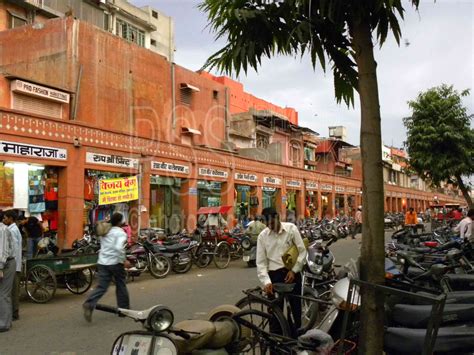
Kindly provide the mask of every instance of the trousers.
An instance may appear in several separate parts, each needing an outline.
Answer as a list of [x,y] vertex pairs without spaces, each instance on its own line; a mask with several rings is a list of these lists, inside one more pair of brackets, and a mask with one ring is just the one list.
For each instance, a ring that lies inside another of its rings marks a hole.
[[112,279],[114,280],[116,288],[116,292],[117,306],[120,308],[124,308],[128,309],[130,307],[129,294],[126,285],[126,273],[123,264],[107,265],[102,265],[98,264],[98,274],[99,282],[97,287],[89,296],[85,302],[87,305],[93,309],[97,304],[100,299],[107,291]]
[[16,264],[14,259],[10,259],[12,260],[7,261],[3,270],[3,277],[0,281],[0,331],[5,331],[10,329],[12,322],[12,301],[11,296],[14,279],[16,271]]
[[13,318],[18,318],[19,316],[19,308],[20,288],[20,284],[21,272],[15,272],[14,280],[12,290],[12,310]]
[[[288,297],[291,308],[293,319],[293,324],[295,329],[291,329],[292,333],[296,333],[296,332],[301,326],[302,311],[301,298],[295,297]],[[269,271],[269,276],[273,284],[278,283],[283,283],[287,275],[288,271],[286,268],[282,268],[274,271]],[[301,296],[302,282],[301,273],[296,273],[294,282],[295,286],[291,294],[297,296]],[[284,300],[282,299],[278,302],[278,306],[284,311]]]

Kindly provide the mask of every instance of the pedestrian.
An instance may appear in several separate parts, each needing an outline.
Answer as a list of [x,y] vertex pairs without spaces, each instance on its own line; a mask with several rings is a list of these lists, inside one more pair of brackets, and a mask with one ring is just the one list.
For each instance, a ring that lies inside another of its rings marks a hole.
[[212,213],[214,214],[210,214],[204,223],[205,228],[206,227],[217,228],[222,228],[227,226],[227,222],[222,216],[220,213]]
[[[6,332],[11,328],[12,322],[12,302],[11,295],[15,274],[16,266],[14,250],[13,243],[14,245],[10,230],[0,221],[0,332]],[[0,213],[1,220],[3,220],[3,213]]]
[[472,224],[474,217],[474,209],[469,209],[467,216],[463,219],[461,221],[454,229],[455,232],[459,232],[460,234],[460,238],[461,238],[466,241],[473,242],[474,242],[474,238],[472,238]]
[[123,215],[120,213],[114,213],[110,220],[111,228],[100,240],[101,246],[98,259],[98,277],[99,279],[97,288],[91,293],[83,305],[84,316],[87,322],[91,322],[92,318],[92,313],[101,297],[105,294],[113,278],[116,286],[116,297],[118,307],[128,309],[130,305],[129,298],[129,294],[126,285],[126,274],[125,267],[127,267],[125,248],[127,241],[127,235],[122,228],[123,222]]
[[[269,295],[274,295],[273,284],[280,283],[295,284],[291,294],[297,295],[301,295],[301,273],[305,260],[307,252],[300,234],[296,226],[291,223],[285,223],[280,221],[280,216],[274,208],[270,207],[262,210],[263,220],[266,227],[259,235],[257,241],[257,252],[256,261],[258,278],[264,287],[264,291]],[[300,328],[301,324],[301,300],[296,297],[290,297],[290,303],[291,307],[296,329]],[[294,265],[290,270],[286,268],[282,258],[292,246],[296,246],[298,252],[298,256]],[[283,304],[279,305],[283,310]]]
[[354,221],[354,226],[352,235],[352,239],[356,239],[355,238],[358,233],[362,233],[362,206],[358,206],[358,208],[355,214]]
[[27,220],[24,226],[25,231],[27,235],[27,258],[30,259],[36,256],[37,252],[37,245],[39,241],[43,236],[43,228],[40,221],[36,217],[30,216]]
[[20,283],[22,264],[22,237],[19,229],[16,224],[17,216],[16,211],[12,210],[6,210],[3,217],[3,222],[9,230],[13,239],[14,245],[14,253],[15,257],[16,269],[12,291],[12,316],[13,320],[19,320],[19,305],[20,287]]
[[405,218],[405,225],[414,225],[416,226],[418,224],[417,215],[414,211],[414,207],[410,207],[408,212],[406,213]]

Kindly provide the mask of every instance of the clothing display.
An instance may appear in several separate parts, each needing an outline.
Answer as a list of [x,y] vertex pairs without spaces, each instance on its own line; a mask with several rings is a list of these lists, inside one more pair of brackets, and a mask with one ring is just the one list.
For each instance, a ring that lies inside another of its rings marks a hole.
[[0,187],[1,185],[0,194],[0,206],[13,206],[14,200],[14,170],[11,168],[3,166],[5,165],[0,165]]
[[30,170],[28,171],[29,201],[28,208],[31,213],[40,213],[46,210],[45,204],[43,171],[39,170]]

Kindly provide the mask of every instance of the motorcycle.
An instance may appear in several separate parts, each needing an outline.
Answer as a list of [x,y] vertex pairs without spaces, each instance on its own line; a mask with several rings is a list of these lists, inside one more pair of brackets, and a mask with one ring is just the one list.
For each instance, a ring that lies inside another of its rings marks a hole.
[[244,236],[241,241],[241,245],[243,252],[243,258],[242,256],[243,261],[247,263],[248,267],[256,267],[256,259],[257,243],[255,239],[249,236]]
[[146,239],[141,238],[139,242],[127,248],[127,259],[131,265],[127,270],[128,275],[133,278],[148,270],[149,270],[151,275],[156,278],[164,278],[169,274],[171,266],[171,262],[165,255],[156,252],[153,244]]

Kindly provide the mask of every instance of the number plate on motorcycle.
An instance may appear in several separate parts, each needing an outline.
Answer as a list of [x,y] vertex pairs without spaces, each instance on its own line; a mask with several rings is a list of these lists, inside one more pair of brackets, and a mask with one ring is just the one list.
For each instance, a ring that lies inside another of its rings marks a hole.
[[246,262],[250,261],[250,256],[243,256],[243,261]]
[[118,355],[149,355],[154,341],[154,347],[153,355],[177,355],[177,351],[176,347],[172,341],[166,337],[138,334],[128,334],[118,339],[114,345],[113,354]]

